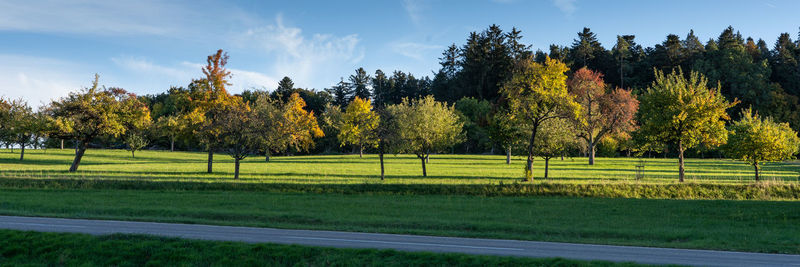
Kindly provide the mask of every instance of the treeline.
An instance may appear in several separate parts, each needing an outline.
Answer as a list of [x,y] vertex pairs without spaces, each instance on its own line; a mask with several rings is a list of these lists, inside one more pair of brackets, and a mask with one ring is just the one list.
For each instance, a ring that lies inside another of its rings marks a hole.
[[798,128],[797,82],[800,74],[795,58],[800,58],[800,45],[784,33],[771,51],[764,41],[745,40],[729,26],[719,37],[703,45],[691,31],[683,41],[674,34],[655,47],[642,48],[631,35],[620,36],[611,51],[604,48],[586,27],[570,47],[552,45],[549,51],[531,51],[530,46],[521,43],[522,33],[514,28],[508,33],[493,25],[483,32],[472,32],[464,45],[447,47],[440,58],[441,68],[432,79],[395,71],[388,75],[379,69],[371,76],[362,67],[327,90],[297,88],[289,77],[284,77],[273,91],[250,89],[236,96],[227,93],[231,73],[225,68],[229,57],[221,50],[208,57],[201,76],[184,87],[173,87],[161,94],[137,96],[122,89],[100,87],[96,76],[93,85],[34,111],[22,100],[0,100],[0,139],[9,146],[75,147],[76,155],[70,171],[77,170],[81,158],[88,147],[128,148],[134,157],[136,150],[157,147],[208,152],[208,172],[212,172],[214,152],[225,152],[235,159],[237,178],[239,161],[250,155],[292,154],[305,153],[378,152],[383,163],[383,153],[413,153],[421,160],[423,176],[430,153],[505,153],[509,163],[511,154],[527,154],[526,179],[532,179],[533,156],[543,157],[547,166],[551,158],[583,153],[593,165],[596,151],[606,156],[636,153],[672,153],[680,158],[680,177],[683,181],[683,154],[729,156],[749,161],[758,170],[759,162],[790,159],[798,150],[798,136],[790,127]]

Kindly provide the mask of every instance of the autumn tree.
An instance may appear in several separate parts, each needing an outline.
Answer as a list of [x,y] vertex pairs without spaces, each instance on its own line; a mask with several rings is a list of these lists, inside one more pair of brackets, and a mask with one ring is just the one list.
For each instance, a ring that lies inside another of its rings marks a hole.
[[199,89],[195,98],[198,103],[193,111],[196,114],[188,114],[196,123],[194,128],[197,135],[205,145],[208,154],[207,161],[207,172],[212,174],[213,168],[213,154],[219,140],[220,128],[223,122],[215,121],[213,114],[206,114],[209,112],[214,112],[215,107],[228,104],[229,95],[226,88],[230,83],[231,72],[225,67],[229,58],[228,54],[219,49],[216,53],[207,57],[207,64],[201,69],[206,78],[197,80]]
[[720,92],[720,87],[708,88],[706,78],[697,72],[692,71],[687,79],[680,68],[668,74],[655,70],[656,79],[640,98],[640,106],[638,116],[638,120],[641,124],[638,134],[649,137],[644,139],[647,143],[664,144],[677,144],[679,156],[679,181],[684,182],[684,151],[702,144],[708,147],[714,147],[724,144],[727,139],[727,131],[724,122],[730,118],[726,110],[736,105],[739,101],[728,102]]
[[544,179],[548,178],[549,168],[549,160],[554,157],[563,156],[568,150],[576,145],[575,138],[572,129],[572,125],[569,120],[561,118],[556,118],[554,119],[545,121],[540,127],[539,132],[536,137],[534,149],[535,154],[545,160]]
[[286,137],[285,142],[287,148],[293,148],[298,151],[307,151],[314,146],[314,138],[319,138],[325,136],[319,126],[314,111],[305,111],[306,103],[296,92],[290,96],[288,100],[283,106],[281,110],[281,122],[283,125],[283,130]]
[[374,147],[378,146],[378,141],[376,129],[378,128],[379,122],[378,114],[372,110],[371,100],[367,99],[363,99],[356,96],[347,107],[341,117],[341,121],[338,128],[339,132],[337,136],[342,145],[350,144],[359,147],[359,156],[363,158],[363,151],[365,146]]
[[247,104],[242,101],[240,97],[231,97],[229,105],[220,106],[220,110],[213,112],[214,120],[219,122],[220,126],[219,143],[220,148],[233,158],[235,164],[234,175],[234,179],[239,179],[240,161],[244,159],[248,156],[257,152],[259,148],[259,144],[260,134],[255,115]]
[[532,60],[524,60],[515,71],[512,77],[502,88],[502,92],[509,101],[512,113],[530,127],[530,137],[527,152],[528,156],[525,168],[525,178],[532,180],[532,171],[534,156],[534,147],[537,133],[541,125],[546,121],[558,118],[575,118],[580,116],[580,106],[568,92],[565,73],[568,69],[565,64],[557,60],[547,57],[543,65]]
[[412,100],[404,99],[401,104],[390,105],[386,108],[393,118],[399,140],[398,152],[413,153],[421,160],[423,176],[427,176],[426,161],[430,154],[451,147],[459,142],[463,126],[453,106],[448,106],[444,103],[435,101],[432,95]]
[[126,125],[136,124],[150,120],[149,110],[135,96],[120,89],[110,89],[100,88],[98,82],[99,76],[96,74],[92,86],[77,92],[71,92],[68,96],[53,102],[49,110],[54,121],[54,125],[58,128],[62,135],[77,141],[77,150],[72,164],[69,171],[73,172],[77,171],[80,162],[88,147],[89,143],[99,136],[104,135],[118,137],[126,133]]
[[589,165],[594,165],[597,144],[608,135],[612,135],[626,137],[630,131],[634,130],[636,126],[634,116],[638,108],[638,101],[632,96],[630,91],[622,89],[608,89],[603,80],[602,74],[588,69],[584,67],[575,72],[573,76],[567,82],[569,93],[574,96],[576,102],[580,104],[582,117],[574,119],[575,124],[580,131],[576,134],[586,142],[589,159]]
[[749,108],[742,111],[741,119],[733,123],[730,127],[730,133],[728,138],[728,142],[724,147],[727,156],[744,161],[752,165],[755,171],[755,180],[759,181],[759,175],[760,163],[765,162],[783,161],[791,158],[800,148],[800,138],[798,138],[797,133],[791,129],[788,123],[780,123],[776,122],[770,117],[762,118]]
[[258,97],[253,108],[253,116],[255,116],[255,124],[254,128],[258,130],[258,144],[265,153],[266,162],[269,162],[271,153],[285,151],[288,147],[291,140],[291,135],[284,117],[282,104],[277,100],[264,95]]

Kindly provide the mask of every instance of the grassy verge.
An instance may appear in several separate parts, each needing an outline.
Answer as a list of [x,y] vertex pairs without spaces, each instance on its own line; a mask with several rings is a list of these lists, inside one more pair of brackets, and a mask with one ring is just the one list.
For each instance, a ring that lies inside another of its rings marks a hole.
[[277,192],[282,193],[291,192],[353,194],[396,195],[459,195],[482,196],[550,196],[618,198],[736,200],[800,200],[800,184],[762,182],[755,184],[711,184],[705,183],[659,184],[632,182],[609,182],[590,184],[556,183],[550,182],[523,183],[517,182],[506,184],[385,184],[375,183],[353,184],[305,184],[283,183],[189,182],[156,182],[145,180],[55,179],[0,178],[0,188],[37,189],[87,189],[98,190],[105,189],[122,190],[205,191],[221,191]]
[[239,191],[166,191],[2,189],[0,193],[0,214],[11,215],[112,219],[311,229],[418,234],[608,244],[786,253],[800,254],[800,203],[785,201],[660,200],[646,199],[563,198],[553,197],[495,197],[420,195],[413,196],[399,195],[279,193]]
[[251,244],[231,242],[220,242],[151,237],[138,235],[126,235],[94,236],[79,234],[65,234],[26,232],[0,230],[0,265],[15,266],[153,266],[638,266],[630,263],[593,262],[558,259],[540,259],[452,254],[442,254],[364,249],[339,249],[270,244]]

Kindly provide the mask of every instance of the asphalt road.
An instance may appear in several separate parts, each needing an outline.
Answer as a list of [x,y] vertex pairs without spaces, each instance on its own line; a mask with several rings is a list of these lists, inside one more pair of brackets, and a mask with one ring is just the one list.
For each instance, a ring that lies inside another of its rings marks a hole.
[[800,255],[771,254],[680,249],[618,246],[527,241],[442,237],[327,231],[295,230],[264,228],[162,223],[99,220],[66,219],[35,217],[0,216],[0,229],[7,229],[49,232],[67,232],[100,235],[117,233],[140,234],[196,239],[258,243],[275,243],[330,247],[392,249],[408,251],[424,251],[528,257],[557,257],[586,260],[599,260],[653,264],[671,264],[713,266],[800,266]]

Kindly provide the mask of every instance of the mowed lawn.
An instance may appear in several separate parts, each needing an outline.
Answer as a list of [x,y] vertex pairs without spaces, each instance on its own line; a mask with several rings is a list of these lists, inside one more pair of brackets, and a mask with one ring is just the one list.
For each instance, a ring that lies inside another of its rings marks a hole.
[[[491,184],[520,182],[523,174],[524,157],[513,157],[510,165],[505,164],[505,157],[497,155],[454,155],[448,154],[432,155],[428,167],[428,177],[422,177],[420,160],[412,155],[386,155],[386,181],[379,181],[380,168],[377,155],[371,154],[360,158],[356,155],[273,156],[268,164],[262,156],[253,156],[246,159],[241,166],[241,182],[270,183],[309,183],[332,184],[375,183],[420,184]],[[77,173],[66,172],[73,158],[73,149],[26,150],[25,161],[19,161],[18,149],[13,152],[0,149],[0,177],[31,178],[69,178],[128,179],[158,181],[175,181],[226,182],[232,181],[234,164],[232,159],[224,154],[214,154],[214,174],[206,173],[206,152],[139,151],[133,159],[128,151],[91,149],[87,151]],[[673,183],[677,181],[677,159],[651,158],[597,158],[595,166],[588,166],[586,158],[567,158],[563,160],[557,158],[550,161],[549,182],[589,183],[611,181],[635,181],[635,167],[644,161],[644,179],[636,182],[653,183]],[[687,180],[697,182],[730,183],[751,183],[753,179],[753,167],[742,162],[726,159],[688,159],[686,163]],[[800,177],[800,163],[796,162],[766,163],[762,168],[762,180],[796,182]],[[535,178],[542,182],[544,161],[538,158],[535,162]]]

